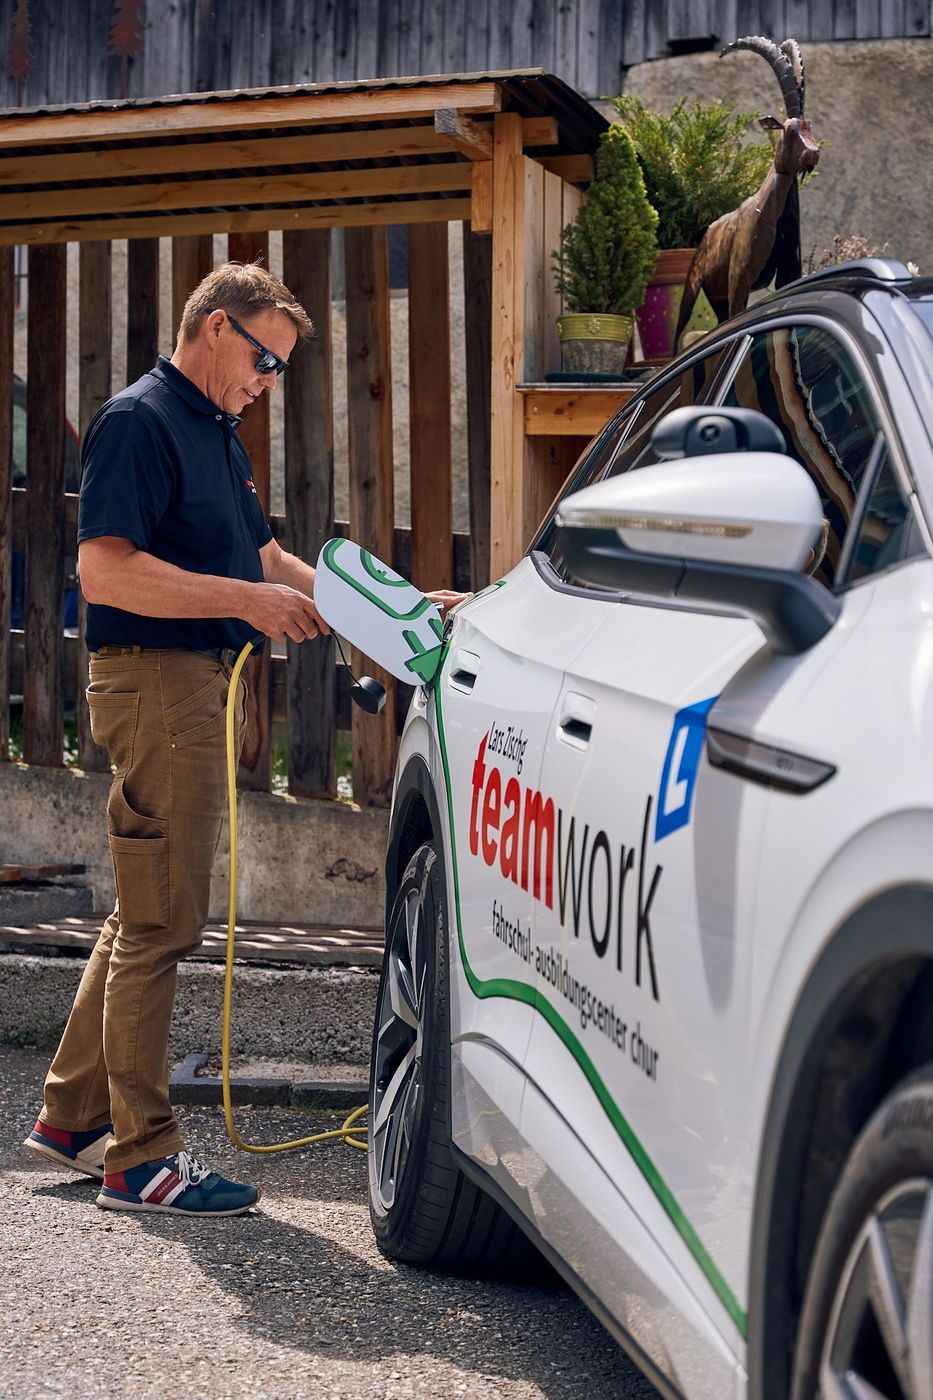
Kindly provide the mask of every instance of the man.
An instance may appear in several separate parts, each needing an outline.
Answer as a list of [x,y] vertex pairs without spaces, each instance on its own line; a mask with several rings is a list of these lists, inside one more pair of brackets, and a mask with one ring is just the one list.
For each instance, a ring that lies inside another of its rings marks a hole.
[[[178,960],[198,946],[208,911],[211,869],[226,801],[225,704],[232,664],[244,644],[259,634],[300,642],[328,631],[313,602],[314,569],[277,545],[259,506],[246,453],[236,432],[242,410],[275,385],[297,342],[312,333],[309,316],[280,280],[256,264],[218,266],[192,293],[185,307],[174,354],[104,405],[87,431],[79,510],[79,571],[87,608],[86,640],[91,655],[88,694],[92,734],[107,749],[115,772],[108,803],[108,823],[118,899],[91,956],[45,1085],[43,1109],[25,1145],[50,1160],[104,1181],[96,1203],[103,1208],[220,1216],[244,1213],[259,1200],[259,1190],[209,1172],[185,1149],[168,1095],[167,1047]],[[239,742],[246,702],[242,680],[238,701]],[[442,604],[458,595],[433,595]]]

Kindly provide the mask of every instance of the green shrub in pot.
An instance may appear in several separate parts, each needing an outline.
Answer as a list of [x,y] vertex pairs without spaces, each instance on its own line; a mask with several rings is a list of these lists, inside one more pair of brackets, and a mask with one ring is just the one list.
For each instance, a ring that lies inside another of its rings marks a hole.
[[566,314],[557,319],[562,346],[562,367],[566,372],[622,374],[632,332],[634,310],[643,299],[648,280],[655,263],[657,216],[646,195],[644,181],[631,139],[621,124],[613,123],[602,135],[596,155],[595,177],[587,189],[587,199],[562,233],[560,248],[553,253],[555,286],[563,298]]
[[[724,102],[680,99],[667,114],[648,107],[641,98],[624,95],[611,100],[618,118],[632,139],[645,183],[648,198],[658,212],[658,255],[645,299],[636,312],[645,357],[658,360],[674,353],[673,339],[684,283],[694,248],[708,225],[743,202],[760,186],[771,164],[773,152],[768,140],[749,141],[749,134],[757,129],[758,112],[738,111]],[[703,297],[689,324],[694,329],[707,329],[716,325],[716,318]]]

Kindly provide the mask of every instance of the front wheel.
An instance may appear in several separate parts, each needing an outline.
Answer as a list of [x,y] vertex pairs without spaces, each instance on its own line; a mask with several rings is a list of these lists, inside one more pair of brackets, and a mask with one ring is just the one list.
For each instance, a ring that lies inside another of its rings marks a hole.
[[817,1244],[804,1301],[795,1364],[792,1400],[933,1400],[933,1065],[928,1065],[900,1084],[882,1103],[857,1140],[835,1192]]
[[433,844],[425,843],[413,855],[398,889],[387,928],[386,949],[377,1001],[371,1064],[368,1158],[370,1213],[378,1248],[391,1259],[450,1267],[487,1269],[527,1253],[524,1236],[497,1205],[462,1174],[451,1155],[449,1134],[450,1048],[448,941],[438,859]]

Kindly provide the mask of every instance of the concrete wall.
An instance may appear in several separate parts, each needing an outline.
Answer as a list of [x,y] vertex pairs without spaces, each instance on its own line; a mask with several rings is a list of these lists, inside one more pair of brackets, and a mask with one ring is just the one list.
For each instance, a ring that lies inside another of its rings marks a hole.
[[[890,241],[890,255],[915,262],[924,274],[933,274],[933,44],[928,40],[895,40],[847,43],[802,43],[806,74],[806,112],[823,147],[818,174],[807,183],[801,196],[803,258],[830,245],[834,235],[862,234],[878,246]],[[713,54],[697,54],[637,65],[627,71],[624,90],[666,110],[682,95],[719,98],[751,111],[783,115],[778,84],[764,60],[742,51],[721,59]]]
[[[247,920],[381,928],[383,922],[384,866],[388,814],[384,810],[360,809],[343,802],[325,802],[246,792],[240,796],[238,826],[238,917]],[[106,832],[106,802],[110,777],[69,768],[46,769],[19,764],[0,764],[0,846],[7,859],[32,862],[84,863],[96,911],[111,910],[114,902],[113,873]],[[228,829],[225,822],[212,883],[211,918],[226,918],[229,865]]]

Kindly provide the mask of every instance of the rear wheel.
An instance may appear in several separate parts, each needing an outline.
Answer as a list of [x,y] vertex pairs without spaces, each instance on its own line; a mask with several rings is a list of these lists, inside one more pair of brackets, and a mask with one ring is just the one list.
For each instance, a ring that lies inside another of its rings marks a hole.
[[371,1068],[368,1160],[370,1211],[377,1244],[388,1257],[409,1262],[464,1268],[490,1268],[531,1251],[523,1235],[498,1206],[463,1175],[452,1158],[449,1135],[450,1047],[448,945],[438,861],[433,844],[426,843],[416,851],[403,876],[387,926],[386,949],[377,1001]]
[[933,1400],[933,1065],[927,1066],[897,1087],[881,1105],[858,1138],[832,1200],[818,1242],[807,1287],[797,1347],[793,1400],[880,1400]]

